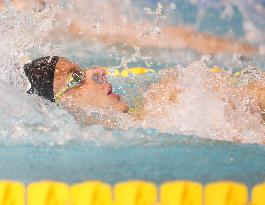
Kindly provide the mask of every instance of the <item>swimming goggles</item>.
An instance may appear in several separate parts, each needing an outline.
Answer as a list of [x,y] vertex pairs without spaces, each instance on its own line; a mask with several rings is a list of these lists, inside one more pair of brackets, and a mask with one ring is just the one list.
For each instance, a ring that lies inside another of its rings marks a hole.
[[71,89],[79,86],[84,82],[85,78],[85,72],[83,71],[73,71],[69,73],[66,80],[66,86],[60,90],[57,94],[56,93],[54,98],[56,103],[57,102],[60,101],[61,98],[65,93]]
[[[57,94],[56,93],[54,98],[56,103],[57,102],[60,101],[61,97],[68,91],[73,88],[77,87],[84,83],[85,79],[85,72],[83,71],[71,71],[67,77],[66,82],[66,86],[60,90]],[[99,73],[95,73],[92,75],[92,79],[98,84],[102,84],[107,83],[107,79],[106,76]]]

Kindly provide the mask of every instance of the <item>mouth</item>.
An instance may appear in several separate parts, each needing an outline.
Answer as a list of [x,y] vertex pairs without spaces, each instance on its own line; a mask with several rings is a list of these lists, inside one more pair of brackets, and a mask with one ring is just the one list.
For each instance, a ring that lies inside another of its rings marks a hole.
[[119,101],[120,99],[120,95],[113,93],[112,93],[107,96],[110,96],[114,98]]
[[107,92],[107,95],[114,98],[118,100],[120,100],[121,97],[119,97],[121,96],[112,92],[112,86],[109,82],[107,86],[106,85],[107,89],[106,88]]

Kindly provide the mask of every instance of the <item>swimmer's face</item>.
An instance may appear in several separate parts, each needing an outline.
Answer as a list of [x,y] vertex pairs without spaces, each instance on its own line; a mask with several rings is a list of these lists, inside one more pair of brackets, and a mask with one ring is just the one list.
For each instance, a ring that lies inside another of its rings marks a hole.
[[[126,103],[121,100],[119,95],[112,93],[112,86],[107,80],[105,70],[101,68],[95,68],[89,69],[84,70],[85,74],[84,82],[80,85],[71,89],[64,94],[60,100],[64,104],[71,106],[93,106],[105,108],[109,108],[124,112],[128,112],[128,107],[127,103]],[[54,78],[54,93],[58,93],[66,84],[66,79],[70,72],[75,71],[81,71],[79,66],[71,62],[66,60],[67,59],[60,58],[56,66]]]

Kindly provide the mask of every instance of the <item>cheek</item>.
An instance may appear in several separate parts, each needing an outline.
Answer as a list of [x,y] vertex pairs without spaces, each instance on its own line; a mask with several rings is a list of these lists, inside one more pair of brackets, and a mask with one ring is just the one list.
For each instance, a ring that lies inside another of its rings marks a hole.
[[78,98],[90,98],[94,99],[95,97],[99,97],[102,89],[96,85],[90,84],[87,84],[83,85],[76,89],[75,94]]

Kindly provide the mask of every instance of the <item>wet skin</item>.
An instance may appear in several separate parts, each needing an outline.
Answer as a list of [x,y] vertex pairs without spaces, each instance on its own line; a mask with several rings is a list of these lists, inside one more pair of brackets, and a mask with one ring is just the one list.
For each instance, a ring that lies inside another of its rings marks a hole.
[[[126,102],[122,101],[119,95],[112,93],[112,85],[107,81],[106,74],[105,70],[101,68],[97,67],[90,69],[85,69],[85,79],[83,83],[77,87],[71,89],[64,94],[60,100],[60,103],[70,108],[75,108],[89,106],[93,106],[112,109],[123,112],[128,112],[128,106]],[[71,62],[63,58],[60,58],[56,66],[54,78],[54,93],[58,93],[66,84],[66,80],[68,75],[71,71],[81,71],[81,69],[78,65]]]

